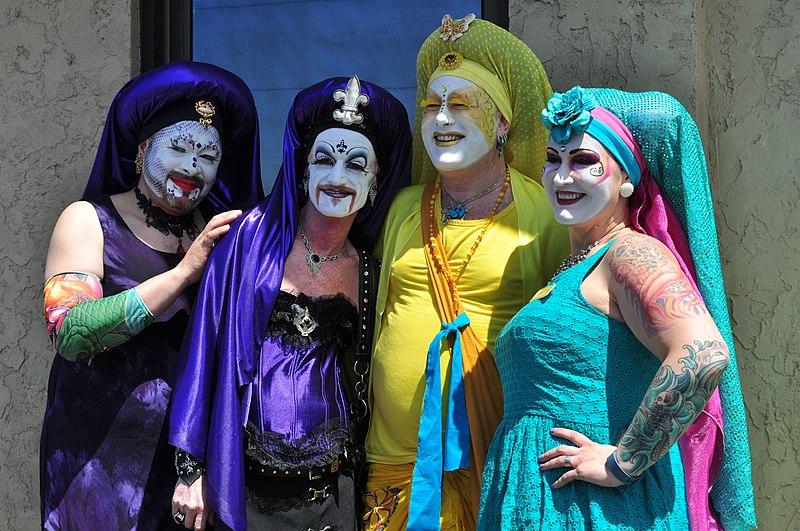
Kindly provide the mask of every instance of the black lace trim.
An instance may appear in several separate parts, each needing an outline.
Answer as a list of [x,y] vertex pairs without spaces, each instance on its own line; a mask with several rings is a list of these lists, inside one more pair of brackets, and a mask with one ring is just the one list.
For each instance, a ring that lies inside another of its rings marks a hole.
[[334,344],[341,349],[349,348],[355,341],[358,318],[358,312],[354,305],[342,294],[322,297],[310,297],[302,293],[296,296],[279,290],[268,325],[267,336],[277,339],[283,345],[296,348],[303,348],[315,344]]
[[246,490],[246,500],[253,505],[257,511],[263,514],[271,514],[279,512],[283,512],[311,507],[316,502],[308,500],[305,500],[298,497],[286,498],[272,498],[261,496],[253,491],[249,487]]
[[264,466],[281,470],[292,470],[300,468],[322,467],[330,464],[341,455],[347,453],[346,448],[350,447],[353,437],[351,425],[339,419],[334,419],[322,425],[306,436],[292,440],[283,434],[272,432],[262,432],[250,423],[246,429],[247,439],[246,454],[255,459]]

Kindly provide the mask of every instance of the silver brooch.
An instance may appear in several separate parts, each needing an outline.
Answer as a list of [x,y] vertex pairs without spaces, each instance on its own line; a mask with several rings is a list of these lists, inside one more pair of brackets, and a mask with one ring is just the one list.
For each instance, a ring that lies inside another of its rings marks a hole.
[[294,313],[292,322],[298,331],[302,336],[307,337],[317,328],[318,324],[311,316],[308,308],[304,308],[294,302],[291,307]]
[[347,83],[345,90],[337,89],[333,94],[333,100],[339,102],[343,101],[341,108],[333,111],[333,118],[337,121],[341,122],[346,125],[361,124],[364,118],[362,114],[358,112],[358,105],[366,106],[370,102],[367,95],[361,92],[360,82],[357,76],[353,76]]

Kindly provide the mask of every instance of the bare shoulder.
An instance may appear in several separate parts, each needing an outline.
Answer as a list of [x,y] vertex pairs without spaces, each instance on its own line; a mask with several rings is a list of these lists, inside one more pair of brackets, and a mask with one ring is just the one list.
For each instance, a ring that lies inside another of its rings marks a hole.
[[77,201],[67,206],[61,214],[54,228],[49,247],[45,272],[46,279],[63,271],[79,271],[92,273],[102,278],[103,269],[102,262],[103,237],[99,219],[96,211],[92,204],[85,201]]
[[655,273],[659,273],[679,271],[680,267],[671,251],[660,241],[650,236],[634,232],[619,238],[612,246],[607,255],[608,265],[616,281],[622,283],[628,275],[634,273],[638,276],[646,277]]

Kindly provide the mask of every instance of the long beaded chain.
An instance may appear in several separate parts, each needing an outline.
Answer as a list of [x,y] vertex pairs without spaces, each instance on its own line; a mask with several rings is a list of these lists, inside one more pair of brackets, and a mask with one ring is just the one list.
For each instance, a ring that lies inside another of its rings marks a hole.
[[[511,178],[509,169],[506,167],[506,175],[503,184],[490,214],[467,254],[463,260],[456,276],[454,278],[450,273],[449,268],[442,258],[438,253],[434,252],[435,248],[434,242],[435,238],[431,238],[430,246],[431,252],[438,266],[445,274],[453,294],[458,293],[456,284],[463,274],[481,242],[500,206],[510,185]],[[432,225],[436,223],[436,199],[439,195],[440,185],[440,181],[437,180],[430,202],[430,222]]]

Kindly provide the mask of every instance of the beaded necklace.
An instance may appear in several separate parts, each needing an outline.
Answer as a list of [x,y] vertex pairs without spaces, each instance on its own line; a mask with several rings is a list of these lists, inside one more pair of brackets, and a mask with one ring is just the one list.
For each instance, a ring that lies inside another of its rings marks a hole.
[[[506,176],[497,198],[491,212],[463,261],[458,271],[457,275],[453,277],[446,261],[446,257],[442,257],[435,252],[434,237],[429,244],[430,251],[440,270],[444,273],[453,294],[457,294],[457,282],[463,274],[482,240],[501,204],[511,182],[510,170],[506,166]],[[437,222],[436,207],[435,202],[440,190],[440,181],[437,180],[430,202],[430,223],[434,226]]]

